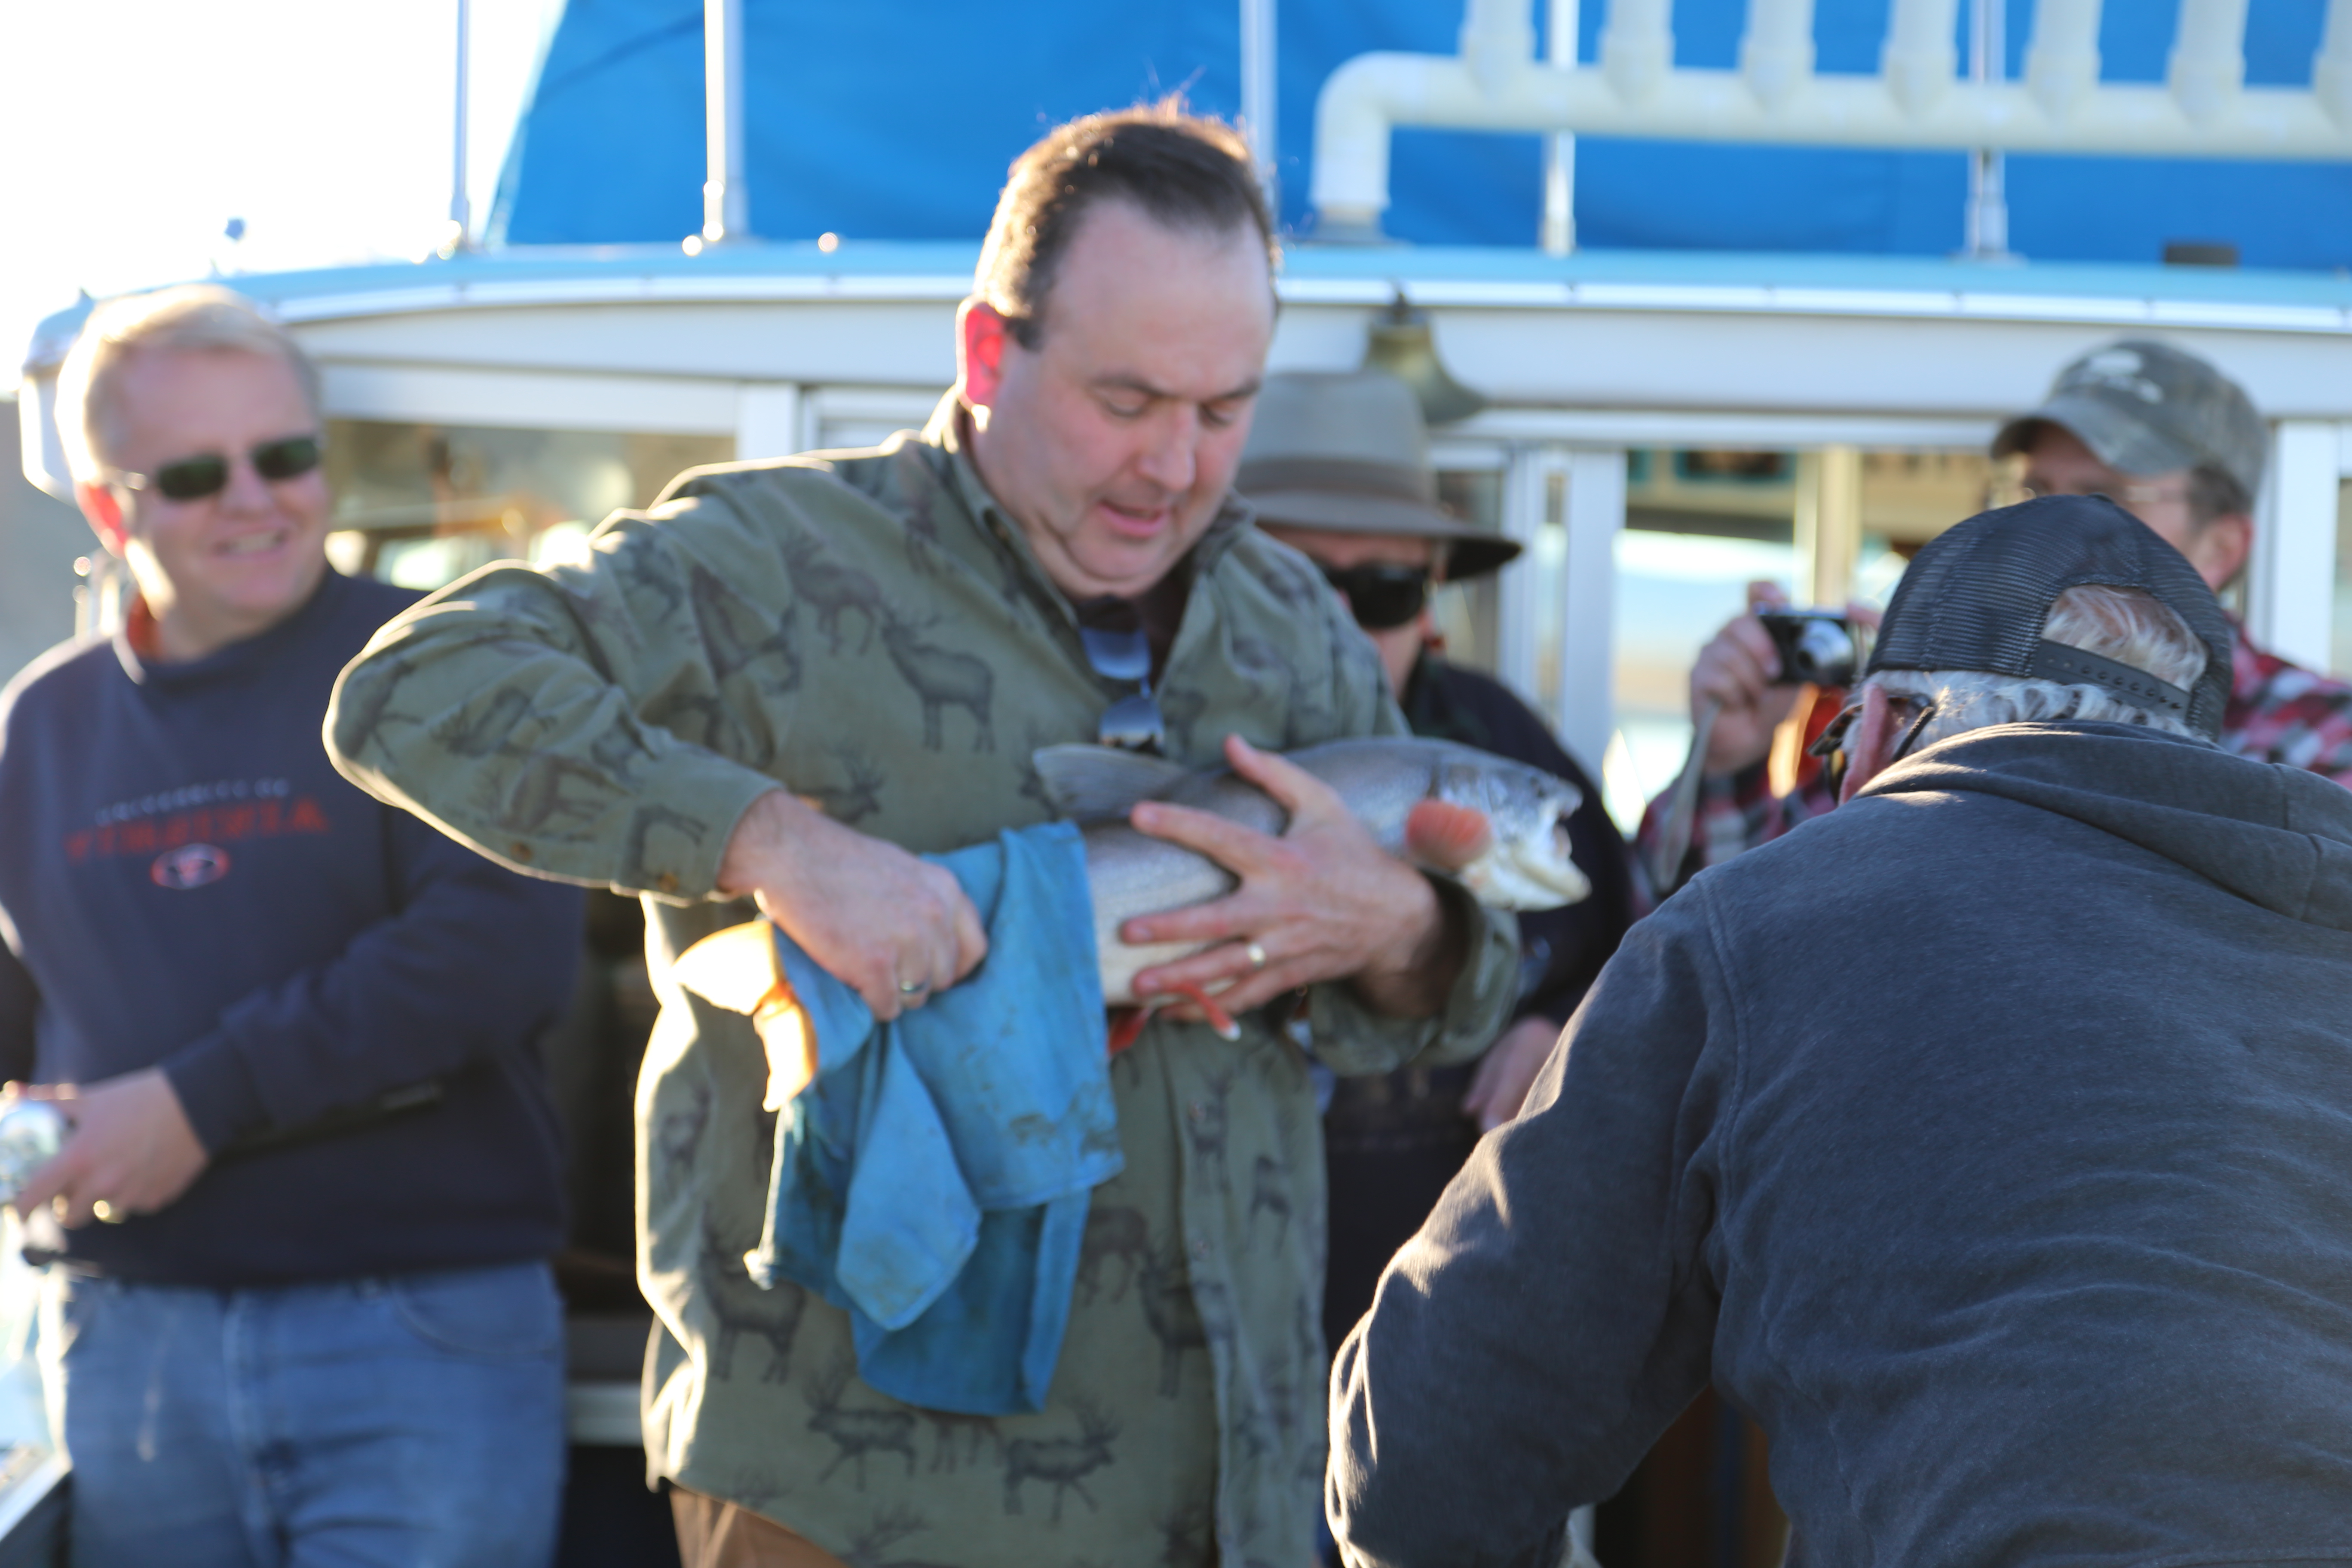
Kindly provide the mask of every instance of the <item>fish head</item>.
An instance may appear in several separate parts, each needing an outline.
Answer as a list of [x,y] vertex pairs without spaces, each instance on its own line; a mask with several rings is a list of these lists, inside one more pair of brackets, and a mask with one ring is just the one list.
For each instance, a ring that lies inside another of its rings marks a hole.
[[1576,902],[1590,895],[1591,883],[1572,859],[1569,819],[1583,802],[1580,790],[1557,776],[1534,767],[1482,753],[1465,753],[1439,763],[1433,798],[1481,813],[1489,824],[1492,837],[1486,848],[1454,874],[1481,902],[1496,908],[1517,910],[1549,909]]

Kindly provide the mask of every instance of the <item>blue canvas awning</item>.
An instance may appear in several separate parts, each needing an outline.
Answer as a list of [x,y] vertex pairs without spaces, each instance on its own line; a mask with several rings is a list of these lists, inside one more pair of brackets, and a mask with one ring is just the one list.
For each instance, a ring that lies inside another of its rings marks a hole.
[[[1201,110],[1231,116],[1239,107],[1239,24],[1236,0],[873,0],[858,5],[743,0],[751,228],[761,237],[972,238],[982,233],[1008,162],[1050,122],[1182,89]],[[572,0],[556,33],[501,184],[493,236],[519,245],[676,240],[699,228],[704,167],[700,0]],[[1595,247],[1943,255],[1960,247],[1967,174],[1960,154],[1653,143],[1584,138],[1577,164],[1579,239]],[[2168,240],[2231,242],[2249,267],[2331,269],[2352,265],[2352,167],[2014,156],[2008,165],[2012,245],[2032,259],[2154,262]],[[1528,246],[1537,234],[1540,155],[1537,138],[1408,130],[1397,137],[1389,233],[1422,244]],[[1340,61],[1374,48],[1452,52],[1462,7],[1423,0],[1280,0],[1278,133],[1286,224],[1305,228],[1316,92]],[[2251,9],[2246,42],[2249,83],[2304,84],[2319,39],[2326,0],[2269,0]],[[2160,80],[2171,43],[2172,5],[2107,5],[2100,46],[2109,80]],[[1822,71],[1874,70],[1888,0],[1818,0],[1816,32]],[[1731,66],[1746,0],[1680,0],[1675,8],[1679,64]],[[2018,70],[2030,5],[2011,0],[2011,70]],[[1581,58],[1594,58],[1602,5],[1586,0]]]

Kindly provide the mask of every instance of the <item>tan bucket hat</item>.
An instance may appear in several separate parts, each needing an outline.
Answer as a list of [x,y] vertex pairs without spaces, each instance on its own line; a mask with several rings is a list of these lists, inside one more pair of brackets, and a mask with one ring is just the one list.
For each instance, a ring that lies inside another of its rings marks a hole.
[[1341,373],[1280,372],[1268,377],[1261,391],[1234,485],[1262,521],[1322,531],[1396,535],[1449,542],[1446,577],[1456,581],[1493,572],[1520,553],[1520,543],[1453,517],[1438,501],[1424,423],[1412,392],[1402,380],[1381,370],[1359,370]]

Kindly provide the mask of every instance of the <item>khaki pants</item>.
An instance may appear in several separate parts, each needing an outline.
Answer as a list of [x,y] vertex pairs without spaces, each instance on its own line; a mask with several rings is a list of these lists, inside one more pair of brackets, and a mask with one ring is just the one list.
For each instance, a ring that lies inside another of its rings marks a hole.
[[683,1568],[845,1568],[841,1562],[796,1533],[754,1512],[672,1484],[669,1496]]

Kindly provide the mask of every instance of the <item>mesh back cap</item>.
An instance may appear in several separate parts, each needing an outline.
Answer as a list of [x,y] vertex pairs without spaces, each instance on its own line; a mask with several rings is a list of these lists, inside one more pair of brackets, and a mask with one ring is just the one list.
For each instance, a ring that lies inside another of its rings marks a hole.
[[[2210,590],[2176,549],[2106,497],[2051,496],[1982,513],[1952,528],[1922,548],[1899,583],[1874,647],[1867,670],[1966,671],[2099,686],[2144,709],[2180,718],[2196,732],[2216,739],[2230,689],[2233,632]],[[2085,584],[2141,590],[2173,610],[2209,649],[2208,666],[2192,690],[2185,692],[2125,664],[2042,638],[2051,606],[2064,590]]]

